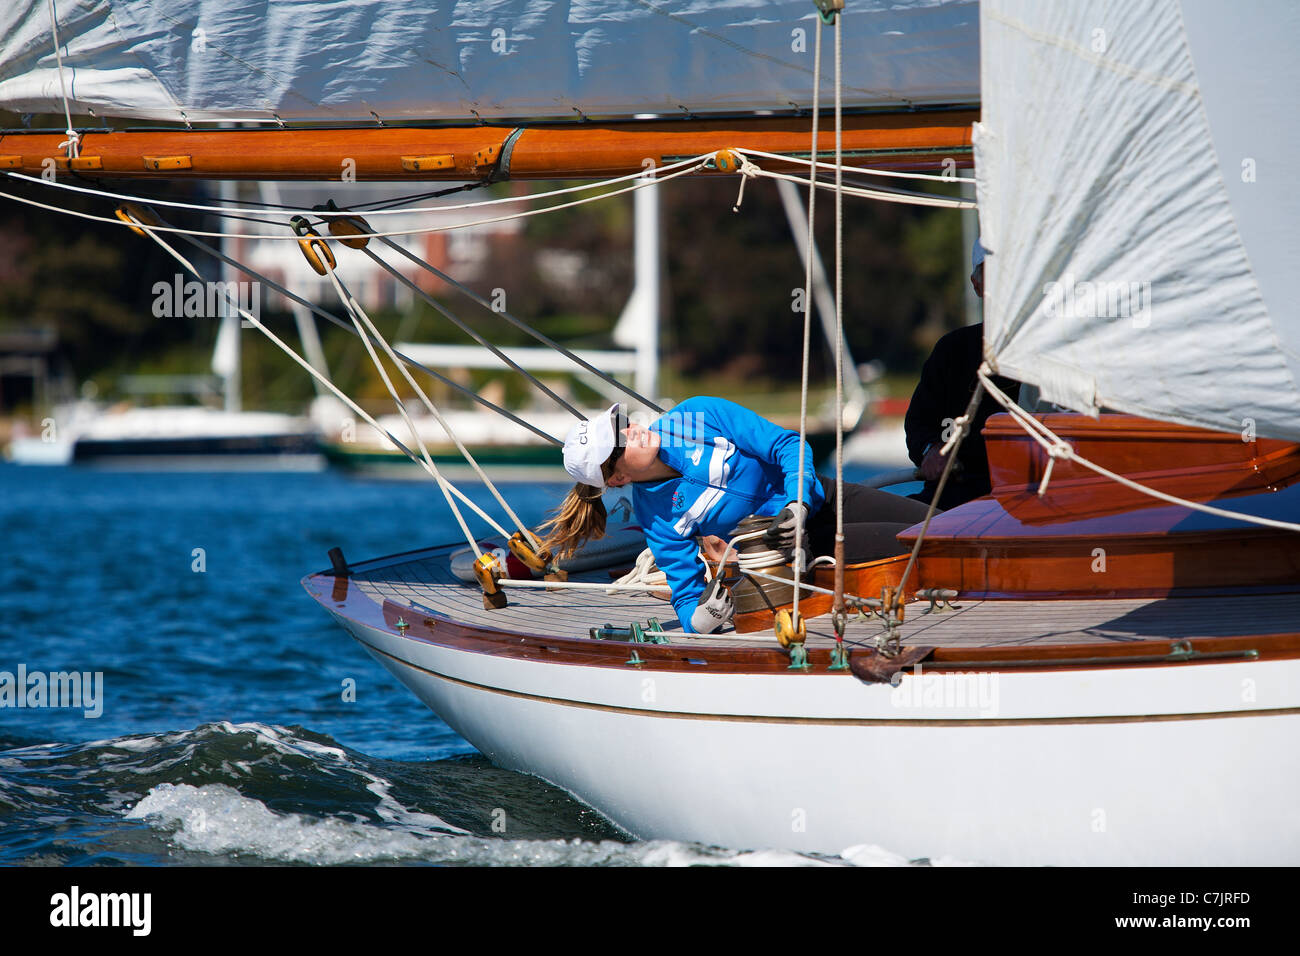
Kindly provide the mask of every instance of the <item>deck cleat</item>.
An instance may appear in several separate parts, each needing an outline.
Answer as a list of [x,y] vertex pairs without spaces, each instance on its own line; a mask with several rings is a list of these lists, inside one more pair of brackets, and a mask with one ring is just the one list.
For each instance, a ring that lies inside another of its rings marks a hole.
[[959,606],[950,602],[959,596],[958,590],[943,588],[927,588],[916,592],[915,597],[929,600],[929,607],[921,612],[922,614],[941,613],[946,610],[958,610]]
[[649,618],[644,634],[645,642],[657,644],[667,644],[671,642],[657,618]]
[[831,662],[828,669],[832,671],[849,670],[849,656],[848,649],[842,640],[837,640],[831,650]]

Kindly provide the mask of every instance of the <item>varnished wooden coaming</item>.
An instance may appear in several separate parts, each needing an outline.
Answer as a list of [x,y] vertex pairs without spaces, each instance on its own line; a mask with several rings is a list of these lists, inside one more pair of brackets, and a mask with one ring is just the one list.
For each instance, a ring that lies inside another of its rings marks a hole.
[[[497,171],[504,145],[516,126],[478,126],[268,129],[120,130],[82,133],[80,155],[95,161],[92,176],[108,178],[339,180],[345,168],[358,180],[455,181],[482,179]],[[661,122],[586,123],[529,126],[516,138],[510,154],[509,175],[512,179],[605,178],[643,172],[647,158],[658,166],[721,149],[740,147],[800,156],[809,150],[811,125],[808,118],[760,117],[729,120],[695,119]],[[948,159],[963,167],[971,164],[971,125],[979,116],[971,109],[912,113],[845,116],[842,143],[847,163],[889,167],[936,168]],[[0,135],[0,156],[18,157],[18,170],[40,176],[46,159],[64,157],[65,134],[14,132]],[[147,157],[184,156],[189,164],[158,169]],[[787,172],[807,169],[787,162],[763,160],[764,168]],[[834,131],[823,128],[818,137],[821,152],[834,149]],[[439,164],[411,162],[413,158],[443,157]]]
[[[1036,494],[1049,459],[1008,415],[996,415],[984,429],[993,493],[935,517],[928,529],[918,565],[918,587],[953,587],[969,598],[1162,596],[1176,594],[1244,594],[1300,590],[1300,535],[1197,512],[1156,500],[1066,460],[1057,462],[1045,495]],[[1104,415],[1097,421],[1081,415],[1051,415],[1040,417],[1083,456],[1112,471],[1169,494],[1200,502],[1224,502],[1220,507],[1295,521],[1300,515],[1300,446],[1275,440],[1243,441],[1241,435],[1167,424],[1124,415]],[[915,543],[917,527],[899,536],[905,544]]]

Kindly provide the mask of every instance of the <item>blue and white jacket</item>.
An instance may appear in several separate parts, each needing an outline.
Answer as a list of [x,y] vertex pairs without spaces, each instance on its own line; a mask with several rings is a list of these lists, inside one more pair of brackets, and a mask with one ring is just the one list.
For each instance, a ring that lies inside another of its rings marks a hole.
[[[681,474],[680,478],[632,484],[635,514],[659,568],[665,572],[672,594],[672,602],[684,630],[691,631],[691,616],[706,585],[705,567],[693,537],[712,534],[727,540],[740,521],[751,514],[774,516],[797,497],[799,434],[777,426],[740,405],[715,397],[693,397],[682,402],[648,427],[660,436],[659,459]],[[804,465],[804,500],[813,516],[824,504],[824,493],[815,475],[811,449],[806,449]]]

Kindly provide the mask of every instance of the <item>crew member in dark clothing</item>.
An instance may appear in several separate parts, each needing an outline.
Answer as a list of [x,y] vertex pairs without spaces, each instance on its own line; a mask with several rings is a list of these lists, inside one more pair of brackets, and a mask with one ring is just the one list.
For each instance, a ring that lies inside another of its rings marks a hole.
[[[946,461],[940,450],[952,433],[953,422],[965,412],[977,383],[977,371],[983,360],[983,322],[950,332],[939,339],[925,364],[905,417],[905,429],[909,457],[918,467],[925,482],[924,489],[911,497],[929,503],[933,498]],[[990,493],[991,488],[987,454],[981,430],[989,417],[1002,408],[986,394],[979,405],[974,419],[957,452],[957,460],[937,507],[945,510]],[[978,297],[983,298],[983,250],[977,239],[973,252],[971,281]],[[1014,400],[1018,398],[1019,383],[996,376],[993,381]]]

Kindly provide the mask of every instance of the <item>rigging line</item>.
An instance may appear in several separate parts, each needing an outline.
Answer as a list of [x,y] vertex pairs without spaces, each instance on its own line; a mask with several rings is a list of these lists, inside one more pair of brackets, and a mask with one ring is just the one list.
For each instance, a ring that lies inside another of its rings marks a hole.
[[[532,534],[484,471],[421,386],[416,381],[406,366],[399,359],[395,351],[362,308],[348,293],[355,313],[363,319],[370,333],[381,346],[432,415],[464,458],[521,532],[530,538]],[[499,532],[508,537],[508,533],[499,526],[495,526]],[[417,434],[422,450],[427,454],[422,441]]]
[[374,262],[443,315],[450,321],[501,360],[509,367],[523,376],[536,387],[580,420],[585,420],[587,416],[557,394],[550,388],[492,344],[456,315],[373,251],[366,247],[362,251]]
[[514,316],[507,310],[496,311],[489,302],[476,292],[402,247],[398,244],[372,231],[370,235],[381,239],[387,246],[454,287],[495,314],[500,315],[516,327],[568,358],[575,363],[654,411],[661,413],[665,410],[646,397],[642,396],[633,389],[592,365],[573,352]]
[[[844,194],[858,197],[911,205],[958,209],[976,209],[977,205],[976,201],[892,189],[888,190],[878,187],[866,187],[846,186],[841,188]],[[774,172],[752,164],[743,171],[750,175],[789,181],[802,185],[808,181],[790,174]],[[818,180],[814,183],[819,189],[834,190],[835,184]]]
[[[449,490],[450,484],[442,475],[429,453],[423,438],[415,426],[403,401],[398,394],[370,339],[362,330],[361,321],[362,316],[367,327],[374,330],[373,324],[338,276],[335,270],[326,263],[327,272],[340,298],[348,310],[377,371],[380,375],[410,433],[417,443],[426,469],[436,481],[476,558],[482,558],[482,552]],[[509,537],[507,532],[480,510],[479,514],[500,533]]]
[[[256,316],[242,308],[227,289],[226,294],[230,303],[242,317],[265,335],[278,347],[377,431],[385,436],[401,451],[418,464],[423,464],[416,455],[333,383],[263,324]],[[152,227],[135,219],[136,224],[195,277],[202,279],[202,275],[192,263],[155,233]],[[449,483],[452,491],[468,505],[477,510],[477,506]],[[482,515],[491,524],[490,516]]]
[[[804,326],[803,331],[801,376],[798,470],[795,518],[795,544],[792,563],[794,584],[792,610],[792,622],[797,630],[799,618],[800,584],[804,561],[805,469],[807,453],[807,414],[811,325],[812,265],[815,240],[814,236],[816,193],[816,179],[815,166],[811,166],[808,181],[809,200],[803,295]],[[822,36],[822,18],[816,17],[810,156],[815,163],[819,136]]]
[[[638,176],[641,181],[600,195],[507,215],[440,226],[370,233],[377,237],[386,237],[431,234],[525,218],[600,201],[686,175],[706,167],[702,159],[694,166],[651,180]],[[115,217],[109,218],[62,208],[11,194],[0,193],[0,195],[21,203],[80,218],[130,228],[128,224]],[[247,238],[247,233],[208,232],[177,227],[153,227],[156,231],[185,234],[204,238]],[[68,184],[48,182],[8,171],[1,171],[12,177],[70,189],[80,189]],[[298,241],[296,235],[260,234],[256,238],[266,241]],[[348,210],[341,210],[336,213],[325,213],[330,218],[348,218]],[[328,235],[319,237],[322,241],[340,242],[345,240]],[[318,210],[305,214],[326,221]],[[496,201],[485,201],[482,206]]]
[[942,447],[942,453],[945,457],[944,467],[909,558],[896,590],[899,600],[898,606],[901,611],[907,581],[917,561],[918,555],[930,523],[954,466],[959,448],[977,411],[985,385],[981,374],[964,414],[953,421],[954,431]]
[[1029,435],[1043,447],[1052,458],[1063,458],[1077,463],[1126,487],[1166,502],[1217,516],[1238,520],[1248,523],[1291,531],[1300,531],[1300,524],[1261,517],[1219,508],[1158,491],[1107,469],[1077,454],[1070,445],[1042,422],[1031,415],[1010,399],[991,379],[992,370],[986,361],[977,373],[980,383],[997,402],[1004,407]]
[[[388,215],[424,213],[441,213],[504,204],[529,202],[577,192],[583,192],[642,179],[643,171],[619,177],[521,196],[512,196],[466,203],[422,207],[413,209],[379,209],[370,211],[370,215]],[[45,179],[6,170],[8,176],[40,185],[98,196],[120,202],[137,202],[202,212],[219,212],[226,210],[244,213],[258,213],[260,209],[184,202],[177,200],[155,199]],[[660,167],[659,173],[675,172],[692,164],[697,168],[714,153],[706,153]],[[322,217],[321,211],[283,206],[280,211],[300,215]],[[346,218],[347,210],[340,210],[336,213],[326,214],[325,218]],[[617,193],[607,193],[584,201],[595,201]],[[566,207],[557,206],[546,209]]]
[[[945,182],[974,184],[976,179],[940,174],[910,172],[869,167],[843,166],[845,172],[884,177],[931,180]],[[733,151],[764,158],[779,160],[807,165],[830,172],[835,167],[828,163],[820,163],[794,155],[774,153],[743,147],[736,147]]]
[[[243,272],[254,277],[287,298],[307,308],[317,315],[353,335],[358,334],[351,325],[254,269],[228,256],[202,241],[182,234],[181,238],[210,255],[233,266]],[[498,406],[469,389],[395,350],[400,360],[408,366],[419,370],[491,410],[530,431],[553,446],[561,446],[561,441],[505,409]]]
[[439,198],[459,192],[467,192],[493,185],[490,181],[485,180],[465,183],[461,185],[390,200],[378,200],[367,203],[355,204],[348,208],[357,211],[370,211],[374,212],[385,211],[404,205],[409,202],[415,202],[431,198]]
[[51,31],[53,39],[62,98],[67,126],[65,132],[68,137],[67,141],[58,145],[68,147],[69,158],[76,158],[79,154],[79,134],[73,127],[69,103],[59,40],[57,30],[57,15],[55,7],[55,0],[47,0],[51,18]]
[[843,510],[844,487],[843,462],[844,399],[843,378],[843,197],[844,191],[842,157],[842,40],[845,11],[840,9],[835,16],[833,24],[834,48],[835,184],[835,263],[836,280],[835,301],[836,329],[835,371],[836,483],[836,527],[834,541],[834,556],[835,560],[833,605],[836,637],[841,641],[844,610],[844,551]]

